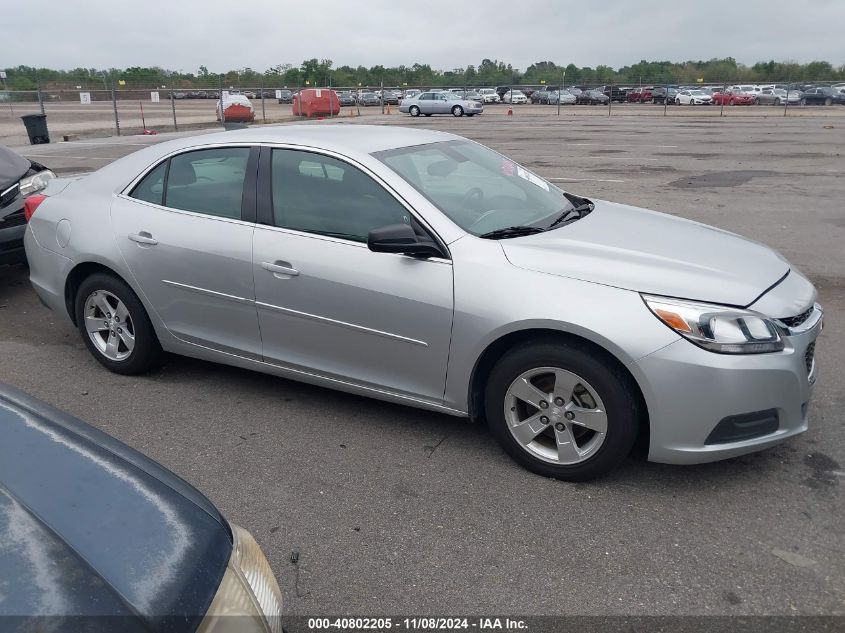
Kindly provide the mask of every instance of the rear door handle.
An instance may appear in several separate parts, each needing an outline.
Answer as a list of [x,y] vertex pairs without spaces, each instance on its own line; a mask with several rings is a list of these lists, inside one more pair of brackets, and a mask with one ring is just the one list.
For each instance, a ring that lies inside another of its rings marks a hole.
[[158,241],[153,238],[150,233],[143,231],[137,234],[132,234],[128,235],[128,239],[135,242],[139,244],[153,246],[158,244]]
[[290,262],[279,261],[274,262],[262,262],[261,264],[262,268],[274,274],[278,278],[294,277],[299,275],[299,271],[290,266]]

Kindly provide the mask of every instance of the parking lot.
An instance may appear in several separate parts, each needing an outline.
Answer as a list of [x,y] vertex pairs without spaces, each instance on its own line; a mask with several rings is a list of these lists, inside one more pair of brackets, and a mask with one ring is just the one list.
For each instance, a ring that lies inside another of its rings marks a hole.
[[[521,469],[504,453],[482,425],[200,361],[174,357],[156,374],[130,378],[106,372],[90,355],[74,329],[39,304],[22,266],[0,268],[0,378],[84,419],[166,465],[204,491],[229,519],[249,529],[264,549],[284,592],[288,614],[483,614],[780,615],[845,614],[845,425],[845,209],[845,108],[807,108],[785,118],[773,107],[769,116],[748,116],[736,108],[720,119],[717,109],[672,108],[664,119],[661,106],[623,106],[632,116],[601,117],[607,108],[571,107],[559,118],[553,106],[522,106],[509,118],[502,106],[473,119],[389,117],[370,108],[367,116],[309,123],[319,125],[373,123],[430,127],[460,134],[491,146],[573,193],[656,209],[734,231],[777,248],[816,283],[827,317],[817,350],[820,373],[806,434],[775,449],[720,463],[689,467],[649,464],[637,455],[604,480],[578,485],[542,478]],[[85,173],[170,134],[24,147],[19,151],[63,174]]]

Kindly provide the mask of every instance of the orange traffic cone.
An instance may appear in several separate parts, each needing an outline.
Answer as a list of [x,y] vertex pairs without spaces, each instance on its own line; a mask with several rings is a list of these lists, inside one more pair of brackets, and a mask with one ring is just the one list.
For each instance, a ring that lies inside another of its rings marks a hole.
[[509,106],[507,110],[507,116],[512,117],[513,115],[513,110],[512,106]]
[[387,107],[386,114],[391,114],[391,107],[389,103],[388,102]]

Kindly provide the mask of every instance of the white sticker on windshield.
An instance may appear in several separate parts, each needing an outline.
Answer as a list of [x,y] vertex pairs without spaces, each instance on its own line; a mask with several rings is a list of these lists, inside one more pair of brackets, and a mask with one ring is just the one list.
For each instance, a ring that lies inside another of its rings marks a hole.
[[517,175],[522,178],[543,189],[548,192],[550,189],[548,184],[542,179],[521,167],[518,167],[517,171]]

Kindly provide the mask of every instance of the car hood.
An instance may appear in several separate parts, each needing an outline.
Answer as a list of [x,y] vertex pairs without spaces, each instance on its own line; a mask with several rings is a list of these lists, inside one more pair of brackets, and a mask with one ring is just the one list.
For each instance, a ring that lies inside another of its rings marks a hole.
[[107,628],[109,620],[92,616],[121,616],[119,628],[112,619],[113,628],[149,630],[150,618],[166,617],[169,631],[193,631],[215,595],[233,547],[228,526],[211,503],[188,484],[158,464],[94,428],[0,383],[0,532],[0,615],[82,616],[96,628]]
[[30,161],[4,146],[0,145],[0,192],[11,186],[20,180],[23,175],[30,169],[31,165]]
[[582,219],[553,230],[500,242],[507,258],[514,265],[525,269],[589,281],[640,292],[738,306],[747,306],[788,273],[790,267],[779,254],[765,246],[720,229],[657,212],[605,201],[595,201],[595,210]]

